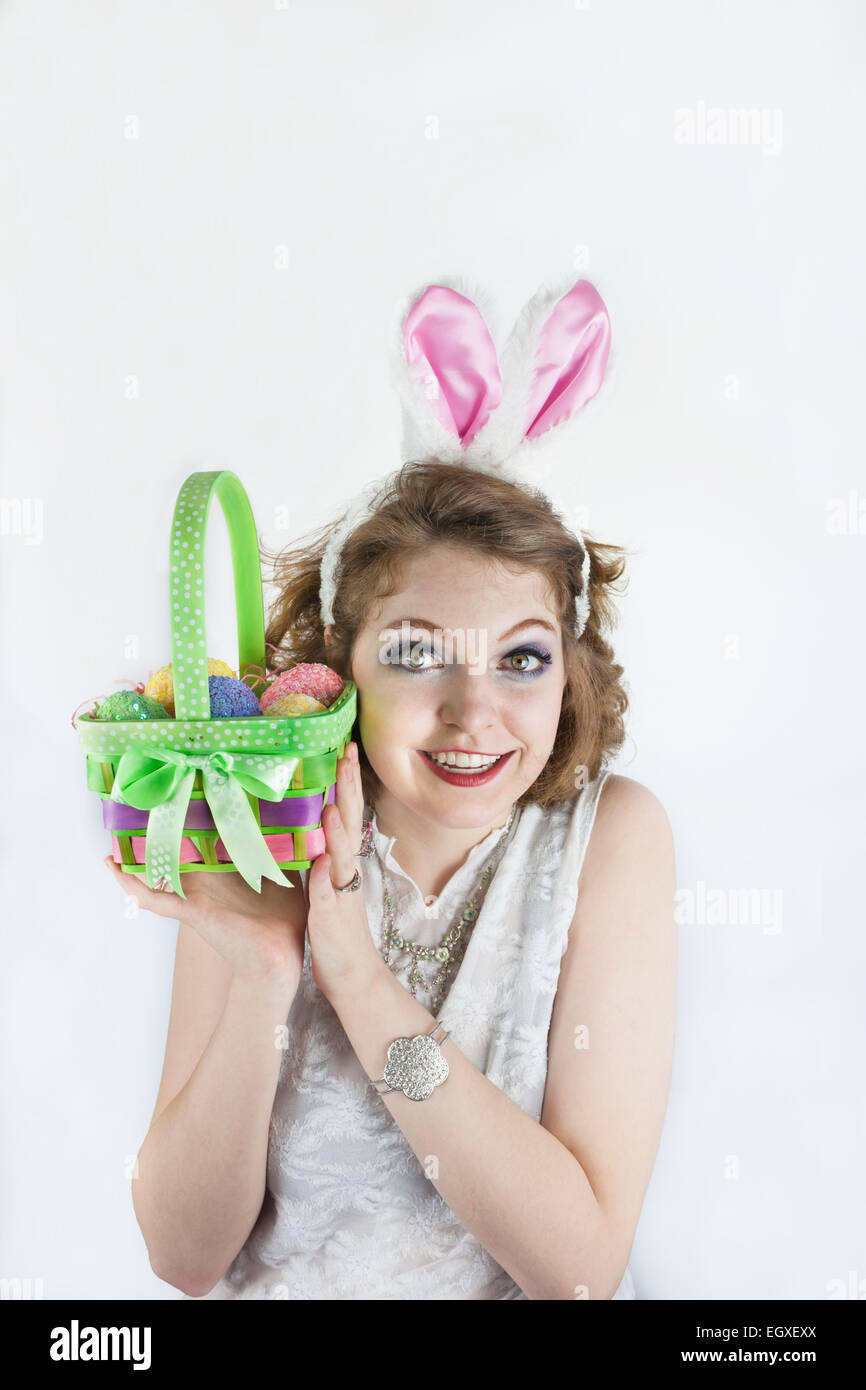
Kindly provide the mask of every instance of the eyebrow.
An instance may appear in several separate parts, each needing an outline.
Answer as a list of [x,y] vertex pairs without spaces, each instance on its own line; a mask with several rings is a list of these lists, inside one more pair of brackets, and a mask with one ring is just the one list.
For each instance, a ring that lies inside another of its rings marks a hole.
[[[527,627],[538,626],[545,628],[556,636],[557,629],[548,621],[542,618],[534,618],[520,621],[503,633],[497,641],[504,641],[517,632]],[[447,630],[441,625],[419,617],[401,617],[383,625],[387,628],[394,629],[399,628],[405,621],[411,626],[424,627],[434,630]]]

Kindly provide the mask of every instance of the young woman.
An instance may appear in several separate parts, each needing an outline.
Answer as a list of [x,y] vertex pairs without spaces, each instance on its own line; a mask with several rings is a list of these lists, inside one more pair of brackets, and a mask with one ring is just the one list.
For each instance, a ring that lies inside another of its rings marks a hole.
[[[163,1077],[133,1186],[135,1209],[155,1274],[191,1297],[276,1299],[634,1299],[628,1259],[662,1130],[673,1053],[676,967],[674,848],[667,813],[649,788],[606,769],[624,739],[625,692],[604,631],[615,619],[611,589],[625,568],[621,551],[583,538],[591,563],[586,627],[575,635],[575,599],[581,595],[583,551],[544,495],[471,468],[429,460],[404,465],[377,508],[344,539],[331,624],[320,618],[321,567],[328,531],[281,557],[268,637],[289,664],[322,660],[358,685],[358,719],[338,768],[336,803],[323,814],[328,851],[286,889],[264,879],[258,895],[236,874],[188,875],[185,902],[110,869],[146,909],[180,921]],[[421,1102],[383,1082],[391,1041],[434,1032],[432,1051],[447,1062],[447,1073]]]

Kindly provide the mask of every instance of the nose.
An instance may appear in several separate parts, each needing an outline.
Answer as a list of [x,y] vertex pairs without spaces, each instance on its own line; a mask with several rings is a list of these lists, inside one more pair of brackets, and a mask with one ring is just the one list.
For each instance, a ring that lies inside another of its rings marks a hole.
[[472,668],[466,665],[456,664],[451,668],[446,689],[443,694],[439,714],[443,726],[458,726],[474,736],[490,730],[498,724],[494,694],[486,674],[482,673],[472,674]]

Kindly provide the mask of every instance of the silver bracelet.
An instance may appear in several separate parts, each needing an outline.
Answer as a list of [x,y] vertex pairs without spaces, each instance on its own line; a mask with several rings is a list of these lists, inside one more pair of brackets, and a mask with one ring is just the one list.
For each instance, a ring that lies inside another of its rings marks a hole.
[[387,1050],[388,1061],[385,1068],[384,1077],[370,1083],[380,1095],[393,1091],[401,1090],[410,1099],[420,1101],[427,1099],[436,1087],[442,1084],[449,1074],[449,1066],[441,1051],[441,1045],[449,1035],[447,1029],[438,1040],[435,1035],[443,1025],[437,1022],[434,1028],[427,1033],[411,1037],[398,1037],[391,1042]]

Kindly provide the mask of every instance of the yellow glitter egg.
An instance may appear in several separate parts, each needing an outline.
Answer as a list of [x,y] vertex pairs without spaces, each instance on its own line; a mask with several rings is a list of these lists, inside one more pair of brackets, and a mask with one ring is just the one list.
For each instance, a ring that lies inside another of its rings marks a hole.
[[324,711],[327,707],[313,697],[302,693],[294,692],[273,700],[263,711],[266,717],[286,718]]
[[[150,698],[160,702],[170,717],[175,718],[175,713],[172,668],[172,662],[155,672],[146,683],[144,694]],[[218,659],[207,659],[208,676],[236,677],[236,672],[226,663]]]

